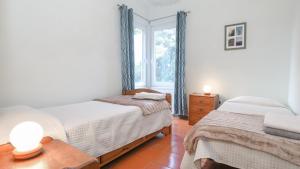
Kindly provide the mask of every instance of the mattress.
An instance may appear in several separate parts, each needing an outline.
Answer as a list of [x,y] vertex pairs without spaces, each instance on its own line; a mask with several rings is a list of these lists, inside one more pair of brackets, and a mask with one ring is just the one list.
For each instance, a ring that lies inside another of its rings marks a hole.
[[[192,155],[185,153],[184,157],[181,164],[181,169],[197,169],[196,161],[203,158],[209,158],[215,160],[216,162],[226,164],[237,168],[248,169],[281,169],[285,168],[292,169],[300,169],[300,166],[297,166],[272,155],[259,151],[247,148],[236,144],[225,142],[208,139],[201,139],[198,141],[196,153]],[[266,113],[289,114],[294,114],[287,108],[283,107],[269,106],[265,106],[261,104],[245,103],[233,102],[227,101],[217,110],[237,113],[248,114],[265,115]]]
[[96,101],[87,102],[69,105],[57,107],[45,108],[41,110],[50,114],[58,118],[63,125],[66,132],[68,143],[89,154],[95,157],[97,157],[117,149],[147,135],[159,130],[164,127],[171,125],[172,119],[170,110],[154,113],[148,116],[144,116],[140,108],[133,106],[125,106]]

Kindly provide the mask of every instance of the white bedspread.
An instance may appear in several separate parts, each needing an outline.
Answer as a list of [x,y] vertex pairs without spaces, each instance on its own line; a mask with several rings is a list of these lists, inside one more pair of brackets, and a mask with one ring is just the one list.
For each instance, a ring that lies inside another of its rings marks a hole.
[[156,131],[171,124],[171,111],[167,111],[155,113],[149,116],[144,116],[140,108],[132,106],[125,106],[101,102],[95,101],[88,102],[70,105],[58,107],[46,108],[41,110],[55,116],[59,119],[65,128],[67,135],[68,143],[91,155],[96,157],[119,148],[133,141]]
[[22,122],[27,121],[33,121],[38,123],[43,127],[44,131],[44,136],[49,136],[55,139],[59,139],[63,141],[67,141],[66,136],[64,129],[59,120],[58,120],[54,117],[48,114],[38,110],[32,108],[27,106],[16,106],[12,107],[6,108],[1,108],[0,111],[0,145],[5,144],[9,142],[9,134],[13,127]]
[[[185,153],[183,160],[181,164],[181,169],[196,169],[195,163],[193,163],[199,159],[206,158],[214,159],[217,162],[229,165],[237,168],[248,169],[300,169],[300,166],[297,166],[266,153],[254,150],[235,144],[207,139],[202,139],[198,141],[196,154],[192,155]],[[293,113],[287,108],[281,107],[267,106],[251,104],[244,103],[230,102],[226,102],[217,110],[239,113],[248,114],[265,115],[268,113],[274,114],[293,115]]]

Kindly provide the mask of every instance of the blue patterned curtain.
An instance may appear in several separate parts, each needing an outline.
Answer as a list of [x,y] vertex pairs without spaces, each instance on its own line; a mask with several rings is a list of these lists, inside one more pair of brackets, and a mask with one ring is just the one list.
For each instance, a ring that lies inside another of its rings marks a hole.
[[122,64],[122,91],[128,90],[132,90],[135,88],[134,73],[134,69],[135,65],[134,60],[134,35],[133,14],[133,9],[128,9],[127,5],[123,5],[119,7],[121,17],[120,22],[121,20],[121,54],[122,60],[121,58]]
[[181,11],[177,13],[177,22],[176,49],[176,58],[175,67],[176,71],[175,78],[175,82],[174,101],[174,114],[180,116],[187,116],[187,101],[185,89],[185,48],[186,28],[186,21],[187,13],[182,11]]

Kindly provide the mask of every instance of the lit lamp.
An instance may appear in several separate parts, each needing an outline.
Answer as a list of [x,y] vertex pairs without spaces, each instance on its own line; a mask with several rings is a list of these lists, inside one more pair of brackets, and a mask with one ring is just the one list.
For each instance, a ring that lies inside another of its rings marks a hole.
[[205,95],[211,95],[212,89],[212,87],[208,85],[206,85],[203,87],[203,91]]
[[10,134],[10,142],[15,148],[13,152],[13,155],[15,159],[26,159],[31,158],[38,155],[42,152],[42,146],[40,143],[43,137],[43,128],[37,123],[29,121],[25,122],[23,122],[15,126],[12,130]]

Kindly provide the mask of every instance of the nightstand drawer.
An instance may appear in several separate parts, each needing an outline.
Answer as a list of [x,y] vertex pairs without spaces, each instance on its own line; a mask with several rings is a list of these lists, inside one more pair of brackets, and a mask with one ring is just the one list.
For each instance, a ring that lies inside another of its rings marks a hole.
[[190,106],[190,110],[188,110],[192,113],[200,114],[204,114],[208,113],[214,109],[214,107],[212,106],[206,106],[200,107],[202,106],[198,106],[192,105],[194,106]]
[[210,113],[211,111],[212,110],[198,109],[190,109],[189,114],[190,117],[193,118],[198,118],[198,119],[203,117]]
[[215,99],[213,98],[200,97],[196,96],[190,96],[190,104],[194,105],[205,106],[212,106],[213,108],[215,101]]
[[195,118],[199,120],[200,119],[206,116],[208,113],[194,113],[190,112],[190,117],[191,119],[195,119]]

